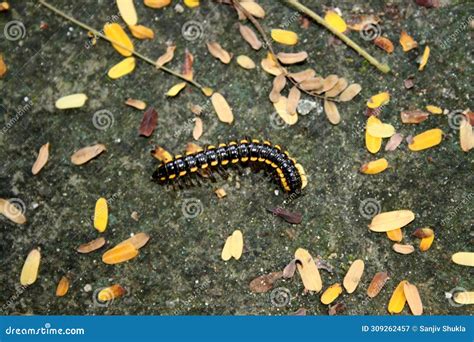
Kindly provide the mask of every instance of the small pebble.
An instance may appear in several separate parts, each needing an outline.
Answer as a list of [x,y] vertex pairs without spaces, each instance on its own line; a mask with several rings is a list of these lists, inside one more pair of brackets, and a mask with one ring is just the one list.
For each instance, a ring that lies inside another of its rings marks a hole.
[[85,292],[90,292],[92,290],[92,286],[90,284],[86,284],[83,289],[84,289]]

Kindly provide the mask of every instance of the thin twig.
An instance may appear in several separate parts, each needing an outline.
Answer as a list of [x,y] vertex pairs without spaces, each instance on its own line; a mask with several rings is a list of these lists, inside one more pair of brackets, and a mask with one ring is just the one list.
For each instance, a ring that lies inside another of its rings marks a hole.
[[308,16],[329,30],[341,40],[356,51],[368,61],[378,69],[384,73],[388,73],[390,71],[390,67],[386,64],[383,64],[373,57],[361,47],[347,36],[340,32],[330,25],[321,17],[313,11],[308,8],[302,4],[297,0],[285,0],[286,3],[294,8],[300,12]]
[[205,87],[197,82],[182,75],[162,65],[158,65],[155,61],[148,57],[128,47],[123,45],[122,43],[108,37],[97,30],[86,24],[72,17],[65,13],[43,0],[39,0],[39,3],[52,11],[73,23],[91,32],[95,35],[107,41],[124,49],[139,58],[161,70],[162,70],[191,84],[199,88],[204,92]]

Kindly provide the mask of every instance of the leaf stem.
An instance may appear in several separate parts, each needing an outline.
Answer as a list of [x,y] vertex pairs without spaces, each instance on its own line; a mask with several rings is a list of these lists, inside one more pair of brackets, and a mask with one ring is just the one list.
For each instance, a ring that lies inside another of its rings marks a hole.
[[384,73],[389,73],[390,69],[389,65],[380,63],[377,59],[373,57],[361,47],[347,36],[344,34],[338,31],[330,25],[321,17],[313,11],[299,2],[298,0],[285,0],[286,3],[294,8],[300,12],[308,16],[314,20],[319,24],[325,27],[340,39],[357,52],[363,57],[370,63],[378,69]]
[[137,57],[161,70],[166,72],[187,82],[199,88],[203,91],[204,87],[199,83],[180,74],[164,66],[158,65],[155,61],[148,57],[138,52],[123,45],[122,43],[108,37],[92,27],[72,17],[55,7],[48,3],[44,0],[39,0],[39,3],[60,16],[88,31],[92,32],[95,35],[103,39],[128,51]]

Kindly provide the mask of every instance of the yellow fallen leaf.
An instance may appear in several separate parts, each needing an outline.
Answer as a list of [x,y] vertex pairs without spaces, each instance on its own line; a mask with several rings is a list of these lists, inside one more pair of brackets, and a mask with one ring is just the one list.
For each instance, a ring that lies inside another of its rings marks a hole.
[[138,255],[139,252],[131,242],[127,242],[122,244],[118,245],[111,249],[105,252],[102,257],[102,261],[107,264],[116,264],[124,262],[134,258]]
[[205,96],[210,97],[214,92],[212,88],[208,87],[205,87],[201,88],[201,90]]
[[368,151],[374,154],[378,152],[380,150],[382,143],[382,138],[380,137],[375,137],[369,134],[368,129],[369,125],[379,124],[383,124],[382,123],[377,117],[372,115],[367,120],[365,139],[366,147]]
[[33,284],[37,280],[38,273],[41,257],[40,250],[36,249],[31,250],[26,259],[21,272],[20,281],[21,285],[25,285],[24,286]]
[[167,6],[171,3],[171,0],[144,0],[144,4],[149,7],[154,8],[161,8]]
[[369,229],[375,232],[386,232],[392,230],[401,228],[413,221],[415,217],[415,215],[412,211],[408,210],[397,210],[395,211],[385,212],[378,214],[372,218],[372,222],[369,226]]
[[225,261],[227,261],[231,259],[232,255],[231,251],[232,245],[232,235],[227,238],[221,253],[221,258]]
[[198,0],[184,0],[184,3],[187,7],[192,8],[198,7],[200,5],[200,1]]
[[297,262],[297,268],[301,278],[304,286],[306,290],[311,291],[319,292],[322,288],[322,282],[319,271],[311,255],[307,250],[302,248],[298,248],[295,253],[295,258]]
[[402,47],[404,52],[407,52],[414,48],[415,48],[419,45],[417,43],[407,32],[403,31],[402,30],[400,37],[400,43]]
[[231,124],[233,122],[234,118],[232,111],[229,105],[225,99],[220,93],[216,92],[212,94],[211,99],[212,104],[219,119],[222,122]]
[[438,145],[442,141],[442,137],[443,133],[441,129],[435,128],[436,129],[431,129],[424,132],[413,137],[412,142],[408,146],[411,151],[418,151],[422,150]]
[[356,289],[359,283],[363,273],[365,265],[364,264],[363,260],[359,259],[356,259],[351,265],[345,276],[343,281],[343,285],[347,292],[349,293],[353,293]]
[[134,70],[136,65],[136,61],[134,57],[129,57],[127,58],[126,58],[109,69],[108,74],[109,77],[113,79],[117,79],[126,75],[130,73]]
[[133,0],[116,0],[117,5],[121,16],[122,18],[128,26],[136,25],[138,21],[136,10],[134,5]]
[[422,315],[423,313],[423,307],[421,299],[418,290],[416,286],[406,281],[404,284],[404,293],[407,302],[413,315]]
[[252,59],[247,56],[243,55],[239,55],[236,60],[239,65],[240,66],[245,69],[254,69],[256,66]]
[[226,240],[226,242],[222,250],[221,257],[224,261],[228,261],[232,256],[237,260],[239,260],[242,254],[243,250],[243,236],[241,230],[235,230],[232,235],[229,236]]
[[69,288],[69,284],[70,284],[69,280],[67,277],[63,276],[60,280],[57,286],[56,291],[56,295],[57,297],[61,297],[67,294]]
[[295,45],[298,41],[298,35],[294,32],[286,30],[280,29],[272,29],[271,32],[271,36],[274,41],[285,45]]
[[374,137],[381,138],[386,138],[390,137],[395,134],[395,129],[392,125],[383,123],[373,123],[367,126],[367,130],[368,134]]
[[380,107],[388,103],[390,99],[390,94],[387,92],[382,92],[373,96],[368,100],[367,105],[368,107],[372,109]]
[[341,33],[345,32],[347,29],[347,25],[343,18],[338,15],[335,11],[330,10],[326,12],[324,19],[332,28]]
[[460,265],[474,267],[474,252],[458,252],[452,255],[452,261],[457,264]]
[[0,54],[0,78],[4,76],[6,73],[8,69],[3,57],[4,56]]
[[388,168],[388,161],[384,158],[380,158],[380,159],[366,163],[360,168],[360,172],[366,174],[377,174],[381,172],[382,172]]
[[133,43],[122,28],[118,23],[109,23],[104,25],[104,33],[106,37],[117,43],[112,43],[113,47],[121,54],[126,57],[131,56],[134,49]]
[[463,305],[467,305],[474,304],[474,291],[464,291],[462,292],[458,292],[454,294],[453,298],[456,303]]
[[86,95],[82,93],[76,93],[78,94],[73,94],[62,97],[58,99],[55,103],[55,107],[59,109],[64,109],[79,108],[83,106],[87,100],[88,99],[87,95]]
[[460,124],[459,128],[460,142],[461,149],[465,152],[469,152],[473,147],[474,149],[474,133],[473,128],[469,121],[465,118],[462,118]]
[[143,25],[132,25],[134,26],[129,26],[129,28],[132,34],[135,38],[143,40],[148,39],[153,39],[154,37],[154,31],[151,29]]
[[186,82],[181,82],[173,86],[167,91],[166,95],[170,97],[174,97],[175,96],[181,92],[181,90],[185,88],[186,84]]
[[108,205],[106,199],[101,197],[97,201],[95,206],[94,219],[94,227],[100,232],[104,232],[107,227],[108,219]]
[[403,238],[403,234],[401,229],[395,229],[386,232],[387,236],[391,241],[400,242],[401,242]]
[[430,50],[429,46],[426,46],[423,53],[420,63],[419,69],[417,70],[421,71],[423,70],[427,63],[430,55]]
[[425,237],[421,239],[419,247],[422,252],[424,252],[428,250],[431,246],[434,240],[435,236],[433,233],[431,236]]
[[443,112],[442,108],[441,108],[437,106],[431,105],[427,105],[426,108],[427,111],[433,114],[442,114]]
[[403,309],[405,305],[406,301],[405,293],[404,292],[404,288],[407,281],[406,282],[405,280],[400,282],[394,291],[390,299],[388,306],[388,312],[392,314],[393,313],[400,313]]
[[342,286],[338,283],[336,283],[327,288],[323,293],[321,297],[321,303],[322,303],[326,305],[330,304],[336,299],[337,299],[342,292]]
[[288,99],[284,96],[280,96],[277,102],[273,103],[276,112],[283,121],[288,125],[293,125],[297,123],[298,119],[298,115],[296,114],[292,115],[287,111],[287,107]]
[[38,156],[35,162],[32,167],[32,174],[35,175],[39,173],[41,169],[45,166],[48,160],[49,156],[49,143],[45,143],[47,144],[42,145],[39,151]]

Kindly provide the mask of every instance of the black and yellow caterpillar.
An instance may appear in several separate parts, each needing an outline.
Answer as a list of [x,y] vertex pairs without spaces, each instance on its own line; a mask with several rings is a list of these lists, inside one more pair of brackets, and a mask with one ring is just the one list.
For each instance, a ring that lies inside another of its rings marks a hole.
[[291,194],[295,193],[299,193],[302,187],[302,178],[305,177],[293,158],[290,157],[288,152],[283,150],[279,145],[273,145],[268,141],[261,142],[255,139],[242,139],[240,142],[232,141],[226,144],[222,143],[216,147],[211,145],[201,150],[194,153],[186,153],[186,155],[176,155],[173,160],[161,163],[153,175],[153,179],[161,183],[165,183],[178,178],[195,173],[201,170],[240,163],[246,166],[252,163],[260,163],[268,165],[271,169],[274,169],[284,190]]

